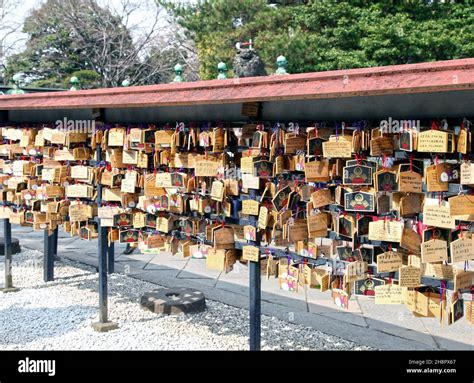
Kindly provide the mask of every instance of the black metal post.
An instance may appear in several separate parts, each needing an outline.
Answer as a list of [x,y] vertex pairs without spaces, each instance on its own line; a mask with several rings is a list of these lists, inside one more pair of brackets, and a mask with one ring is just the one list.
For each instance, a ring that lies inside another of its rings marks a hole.
[[100,310],[99,323],[106,323],[108,320],[108,307],[107,270],[107,228],[105,227],[99,226],[99,262],[98,266],[99,274],[99,300]]
[[[99,283],[99,322],[91,324],[96,331],[104,332],[118,328],[116,323],[108,321],[108,279],[107,275],[108,265],[108,228],[100,226],[100,218],[98,224],[98,232],[99,236],[98,241],[98,261]],[[97,185],[97,201],[99,207],[102,203],[102,186],[99,182]],[[96,155],[97,165],[102,159],[102,151],[99,143],[96,148]]]
[[[261,270],[260,258],[258,262],[250,262],[249,272],[250,306],[250,351],[256,351],[260,350],[261,344]],[[250,241],[250,244],[256,246],[260,246],[260,235],[257,230],[256,241]],[[254,216],[250,216],[250,225],[257,227],[257,218]],[[256,199],[256,190],[250,188],[249,195],[251,199]]]
[[113,274],[115,271],[114,272],[115,260],[115,255],[114,242],[111,242],[108,246],[107,252],[108,254],[108,272],[109,274]]
[[58,250],[58,234],[59,228],[57,225],[53,233],[53,258],[55,258],[56,259],[58,255],[57,248]]
[[11,224],[9,219],[3,219],[4,225],[4,246],[5,268],[5,281],[4,286],[2,290],[4,292],[12,292],[19,290],[13,286],[12,267],[12,243]]
[[54,233],[49,234],[49,230],[44,230],[44,263],[43,268],[44,282],[54,281],[54,256],[53,252],[54,244]]

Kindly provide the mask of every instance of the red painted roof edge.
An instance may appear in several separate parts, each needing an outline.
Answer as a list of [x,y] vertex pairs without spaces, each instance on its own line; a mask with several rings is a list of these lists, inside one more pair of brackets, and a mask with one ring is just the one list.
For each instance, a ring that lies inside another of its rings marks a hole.
[[[116,107],[166,105],[182,105],[239,102],[250,100],[286,100],[302,98],[327,98],[363,95],[414,93],[424,91],[474,89],[474,57],[465,59],[354,69],[296,74],[284,76],[271,76],[201,81],[185,83],[175,83],[144,86],[134,86],[126,88],[110,88],[76,91],[0,96],[0,109],[41,109],[91,107]],[[138,96],[141,100],[124,99],[133,95]],[[352,82],[353,86],[346,86],[344,80]],[[294,91],[294,87],[302,87],[300,93]],[[250,95],[252,89],[257,90],[255,94]],[[153,100],[146,100],[148,93]],[[463,74],[459,80],[456,73]],[[354,88],[354,84],[358,84],[358,88]],[[455,76],[457,81],[451,81]],[[232,92],[224,95],[222,92]]]

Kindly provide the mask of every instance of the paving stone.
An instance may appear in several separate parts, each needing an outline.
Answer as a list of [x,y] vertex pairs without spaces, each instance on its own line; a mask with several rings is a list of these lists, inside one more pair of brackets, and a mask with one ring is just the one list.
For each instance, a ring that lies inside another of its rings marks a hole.
[[171,278],[177,278],[177,277],[180,272],[180,270],[178,269],[167,268],[159,269],[152,269],[144,268],[146,269],[142,269],[142,270],[151,274],[155,273],[159,275],[165,276]]
[[248,297],[249,295],[249,287],[242,284],[237,284],[233,282],[231,282],[219,280],[215,286],[218,290],[219,289]]
[[466,322],[465,318],[461,318],[460,320],[449,326],[445,323],[445,326],[440,326],[438,318],[417,318],[420,319],[427,330],[429,332],[441,349],[454,350],[469,350],[474,351],[474,328]]
[[[187,272],[185,275],[188,273],[194,274],[196,278],[207,278],[216,279],[220,277],[221,271],[214,270],[210,270],[206,268],[206,259],[195,259],[191,258],[187,263],[184,268],[182,273]],[[180,273],[179,277],[181,278],[182,276]],[[193,278],[192,277],[185,277],[187,278]]]

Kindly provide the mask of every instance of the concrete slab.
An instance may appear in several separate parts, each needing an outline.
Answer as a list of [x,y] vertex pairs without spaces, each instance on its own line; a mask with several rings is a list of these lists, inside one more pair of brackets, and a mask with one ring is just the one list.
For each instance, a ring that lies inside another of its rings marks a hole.
[[[174,257],[170,255],[166,254],[164,255],[160,254],[154,256],[148,263],[145,268],[151,270],[158,270],[170,268],[181,270],[184,268],[188,261],[188,259],[184,259],[179,257]],[[125,257],[127,256],[122,256]]]
[[249,296],[249,287],[241,284],[237,284],[233,282],[231,282],[219,280],[215,286],[215,288],[230,292],[247,297]]
[[307,289],[307,300],[309,311],[316,314],[323,313],[332,312],[336,312],[361,314],[362,312],[360,307],[357,301],[353,295],[350,300],[348,309],[341,308],[336,305],[332,300],[330,292],[322,292],[317,289]]
[[262,295],[262,299],[273,302],[277,304],[283,305],[287,304],[291,307],[300,309],[304,311],[308,311],[307,307],[306,298],[306,293],[304,288],[299,288],[297,292],[292,292],[281,289],[278,284],[278,280],[273,278],[267,279],[263,277],[261,281]]
[[210,278],[204,277],[198,274],[196,274],[182,270],[177,274],[177,279],[182,280],[187,280],[185,281],[191,280],[196,282],[200,284],[203,284],[207,286],[212,287],[214,288],[217,282],[218,282],[216,278]]
[[351,312],[325,312],[320,314],[321,316],[349,323],[360,327],[364,327],[366,328],[368,327],[364,317],[362,315],[350,313]]
[[210,270],[206,268],[206,259],[200,259],[190,258],[183,270],[182,275],[179,275],[180,278],[184,277],[184,274],[189,276],[185,278],[194,278],[189,274],[194,274],[196,278],[207,278],[216,279],[220,277],[221,271],[214,270]]
[[114,322],[105,322],[103,323],[99,322],[95,322],[97,323],[92,323],[92,327],[95,331],[100,332],[107,332],[113,330],[118,329],[118,324]]
[[153,259],[154,255],[152,254],[129,254],[131,255],[126,255],[116,256],[115,258],[115,262],[129,262],[138,261],[147,264],[149,263],[151,259]]
[[420,318],[420,319],[428,332],[441,349],[454,350],[469,350],[474,351],[474,328],[466,322],[465,318],[463,318],[451,325],[447,325],[446,320],[444,326],[440,326],[438,318]]
[[173,262],[168,262],[165,264],[157,264],[150,262],[145,265],[144,269],[147,270],[167,270],[172,269],[177,271],[178,272],[182,270],[185,266],[186,265],[186,261],[171,261]]
[[[157,270],[155,269],[151,270],[147,269],[146,268],[139,271],[131,268],[128,274],[129,276],[133,276],[135,277],[139,272],[140,274],[140,279],[144,278],[144,274],[142,274],[142,272],[146,272],[150,275],[155,274],[160,277],[175,278],[176,278],[180,270],[174,269],[161,269]],[[117,270],[117,266],[116,268],[116,272],[124,272],[123,267],[123,265],[121,270]]]

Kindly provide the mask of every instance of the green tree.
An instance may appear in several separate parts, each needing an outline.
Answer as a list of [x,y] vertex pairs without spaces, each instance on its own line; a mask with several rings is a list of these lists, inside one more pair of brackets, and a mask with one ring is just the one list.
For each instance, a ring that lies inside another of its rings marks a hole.
[[278,55],[283,54],[289,59],[289,73],[352,68],[470,57],[474,57],[474,7],[472,1],[448,3],[408,0],[404,1],[382,0],[375,1],[357,0],[351,1],[329,0],[297,1],[280,1],[280,6],[272,6],[266,0],[199,0],[195,3],[179,3],[163,0],[156,0],[165,7],[195,42],[200,63],[200,74],[203,79],[216,78],[216,66],[219,61],[230,63],[235,53],[234,43],[252,38],[254,45],[270,72]]
[[47,0],[25,20],[23,31],[29,36],[24,51],[8,59],[5,77],[11,78],[14,73],[22,72],[32,85],[63,87],[74,74],[79,75],[82,88],[119,86],[125,78],[135,85],[151,84],[164,81],[170,77],[170,71],[176,62],[164,62],[171,58],[179,59],[177,54],[163,53],[164,48],[156,38],[165,28],[159,21],[161,16],[158,8],[153,4],[154,9],[151,15],[151,26],[134,40],[131,29],[128,24],[131,12],[137,8],[137,3],[130,0],[122,0],[123,13],[99,6],[96,0]]

